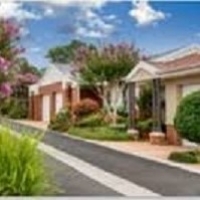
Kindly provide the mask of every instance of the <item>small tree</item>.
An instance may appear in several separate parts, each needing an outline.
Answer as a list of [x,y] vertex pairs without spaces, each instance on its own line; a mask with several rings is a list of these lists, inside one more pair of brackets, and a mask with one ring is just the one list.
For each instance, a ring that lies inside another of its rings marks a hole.
[[178,105],[177,111],[174,122],[175,124],[175,126],[179,134],[190,141],[200,143],[200,91],[187,96],[181,100],[179,107]]
[[98,49],[92,48],[86,48],[84,47],[79,49],[76,53],[75,59],[75,63],[79,66],[81,77],[85,83],[93,86],[97,89],[98,95],[103,99],[104,107],[110,117],[112,117],[114,124],[116,121],[119,98],[119,95],[122,94],[122,88],[121,84],[122,80],[131,70],[135,66],[137,62],[139,57],[139,53],[137,49],[133,45],[123,44],[118,44],[116,45],[107,45],[102,48]]

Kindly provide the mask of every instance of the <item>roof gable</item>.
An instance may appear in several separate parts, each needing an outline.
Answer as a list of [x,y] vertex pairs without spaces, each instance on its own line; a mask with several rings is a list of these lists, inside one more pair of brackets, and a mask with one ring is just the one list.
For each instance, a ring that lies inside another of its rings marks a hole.
[[43,75],[41,79],[40,79],[38,84],[41,85],[46,85],[57,82],[62,80],[63,76],[63,74],[53,65],[48,68],[47,69]]
[[125,77],[126,82],[134,82],[148,80],[152,79],[157,77],[158,75],[159,70],[154,66],[149,63],[144,61],[140,61],[135,67],[127,76],[126,79]]

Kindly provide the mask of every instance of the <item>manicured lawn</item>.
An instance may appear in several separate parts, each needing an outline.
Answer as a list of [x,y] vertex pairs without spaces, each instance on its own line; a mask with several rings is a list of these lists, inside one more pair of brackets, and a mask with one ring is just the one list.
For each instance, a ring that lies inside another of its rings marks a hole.
[[83,138],[95,140],[108,141],[125,141],[130,140],[130,138],[126,132],[125,130],[120,130],[108,127],[73,127],[67,132],[71,135],[77,136]]

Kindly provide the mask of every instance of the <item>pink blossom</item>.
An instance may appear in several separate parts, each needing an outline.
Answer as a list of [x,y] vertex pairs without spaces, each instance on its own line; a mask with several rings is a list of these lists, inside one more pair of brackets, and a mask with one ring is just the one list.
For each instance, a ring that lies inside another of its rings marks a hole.
[[12,90],[11,87],[9,83],[2,83],[0,86],[0,93],[1,97],[5,97],[3,98],[8,97],[12,94]]
[[32,84],[37,82],[38,81],[38,77],[35,75],[31,73],[28,73],[24,74],[18,74],[17,78],[17,82],[19,83],[28,84]]
[[2,22],[3,24],[4,31],[7,36],[11,38],[17,38],[19,34],[19,27],[10,20],[6,20]]
[[17,55],[25,52],[25,48],[21,47],[17,48],[13,48],[12,52],[13,52],[14,55]]
[[0,57],[0,71],[4,72],[7,71],[10,66],[11,62],[10,64],[10,61],[8,61],[2,57]]

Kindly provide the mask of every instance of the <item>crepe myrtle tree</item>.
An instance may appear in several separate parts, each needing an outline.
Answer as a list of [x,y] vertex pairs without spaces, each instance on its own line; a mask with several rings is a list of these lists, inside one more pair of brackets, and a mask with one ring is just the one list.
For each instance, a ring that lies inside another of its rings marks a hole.
[[122,80],[131,70],[137,63],[139,59],[139,51],[134,45],[125,43],[118,44],[111,44],[105,45],[100,48],[91,48],[83,47],[79,48],[76,52],[75,59],[75,63],[79,68],[81,78],[85,83],[90,85],[95,86],[99,96],[103,102],[104,108],[109,116],[112,120],[113,124],[116,124],[117,116],[117,111],[119,107],[119,97],[122,92],[123,88],[121,84]]
[[18,55],[24,51],[24,49],[19,46],[20,32],[20,28],[16,22],[9,20],[5,20],[1,19],[0,22],[0,98],[3,99],[11,95],[12,91],[11,86],[14,79],[16,59],[17,59]]

